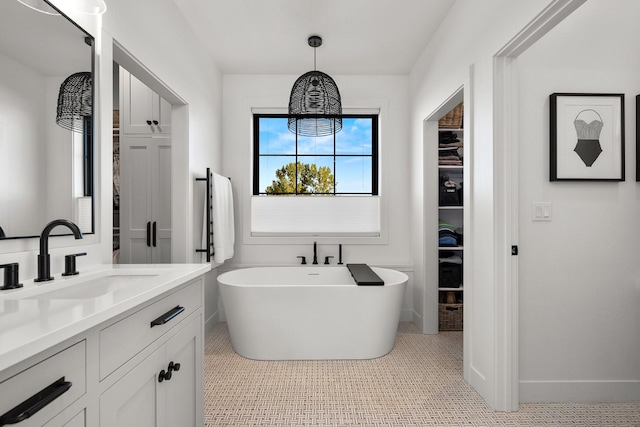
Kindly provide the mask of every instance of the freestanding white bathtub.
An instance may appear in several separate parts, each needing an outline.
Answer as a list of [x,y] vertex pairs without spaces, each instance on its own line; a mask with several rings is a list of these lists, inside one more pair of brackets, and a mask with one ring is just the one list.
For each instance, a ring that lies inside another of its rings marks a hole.
[[384,280],[384,286],[357,286],[346,267],[295,266],[291,267],[261,267],[240,269],[221,274],[218,281],[232,343],[234,350],[240,355],[250,359],[269,360],[371,359],[385,355],[393,348],[405,290],[408,279],[407,274],[384,268],[372,268],[374,272]]

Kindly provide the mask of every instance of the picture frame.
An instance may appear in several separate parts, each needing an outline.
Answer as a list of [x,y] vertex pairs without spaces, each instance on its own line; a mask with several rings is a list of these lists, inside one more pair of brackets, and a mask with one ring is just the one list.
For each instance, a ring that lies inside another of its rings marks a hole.
[[624,94],[574,93],[552,93],[550,97],[550,181],[625,181],[624,140]]

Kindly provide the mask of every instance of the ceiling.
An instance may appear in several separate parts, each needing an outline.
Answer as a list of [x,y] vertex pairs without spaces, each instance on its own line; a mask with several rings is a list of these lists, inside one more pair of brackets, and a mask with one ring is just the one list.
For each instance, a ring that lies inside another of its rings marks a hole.
[[216,64],[224,74],[300,74],[313,69],[314,51],[307,43],[308,36],[316,34],[323,38],[323,45],[317,49],[317,69],[329,74],[350,75],[407,75],[456,0],[267,0],[174,0],[190,25],[212,55]]

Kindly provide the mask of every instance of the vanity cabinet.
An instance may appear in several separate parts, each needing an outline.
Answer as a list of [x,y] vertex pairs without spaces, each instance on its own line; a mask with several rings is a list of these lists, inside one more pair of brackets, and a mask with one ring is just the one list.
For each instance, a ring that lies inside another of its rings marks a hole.
[[203,405],[204,397],[203,361],[204,357],[204,288],[202,275],[191,279],[179,279],[162,293],[151,294],[148,299],[110,316],[43,351],[0,372],[0,426],[17,422],[26,408],[36,407],[44,402],[41,408],[19,423],[20,427],[79,427],[83,426],[104,427],[198,427],[204,425]]
[[125,69],[120,67],[119,71],[120,77],[120,106],[121,134],[171,134],[171,105]]
[[171,263],[171,139],[160,137],[139,137],[121,136],[120,147],[120,262],[129,264],[150,263]]
[[[165,342],[166,343],[132,368],[130,372],[100,396],[100,427],[122,427],[126,426],[137,427],[147,426],[152,427],[193,426],[202,425],[202,420],[198,419],[198,405],[202,406],[202,351],[202,318],[198,313]],[[180,366],[176,371],[174,366]]]
[[68,414],[64,413],[65,408],[84,396],[87,390],[86,367],[86,342],[83,340],[31,366],[0,383],[0,425],[19,423],[20,427],[43,426],[51,427],[59,425],[79,425],[84,426],[84,416],[79,418],[77,413]]
[[104,391],[100,394],[99,413],[101,427],[182,426],[203,426],[202,414],[203,396],[203,345],[202,282],[198,281],[102,329],[99,334],[100,362],[100,377]]

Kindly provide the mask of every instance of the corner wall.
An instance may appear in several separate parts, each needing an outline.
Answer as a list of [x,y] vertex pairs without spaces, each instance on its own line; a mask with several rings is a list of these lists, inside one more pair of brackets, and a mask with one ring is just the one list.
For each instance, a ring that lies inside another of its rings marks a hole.
[[471,144],[471,158],[465,158],[465,164],[471,168],[471,182],[465,182],[465,214],[468,206],[472,215],[465,230],[465,256],[472,259],[465,261],[465,279],[471,276],[470,283],[465,282],[464,339],[464,377],[494,409],[513,410],[509,389],[501,377],[504,367],[498,361],[503,342],[498,335],[499,326],[496,322],[496,309],[504,297],[497,289],[497,272],[507,261],[500,257],[503,252],[496,246],[502,224],[496,224],[497,210],[502,196],[496,192],[497,185],[494,161],[496,155],[494,141],[494,56],[504,47],[548,5],[550,1],[517,1],[497,0],[489,1],[457,0],[430,44],[421,56],[410,75],[411,111],[411,218],[413,231],[412,251],[415,267],[415,317],[425,333],[437,333],[437,283],[428,283],[425,278],[434,276],[425,267],[425,246],[432,243],[424,241],[428,227],[436,227],[425,222],[428,217],[424,200],[429,194],[425,182],[429,167],[436,167],[427,163],[428,156],[423,147],[425,143],[424,120],[438,110],[439,106],[463,85],[465,96],[465,144]]

